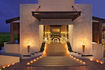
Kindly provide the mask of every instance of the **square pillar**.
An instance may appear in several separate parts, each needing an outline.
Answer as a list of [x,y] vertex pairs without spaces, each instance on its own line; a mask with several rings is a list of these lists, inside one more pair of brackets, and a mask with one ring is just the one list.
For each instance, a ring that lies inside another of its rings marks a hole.
[[10,43],[12,43],[13,45],[14,41],[14,36],[13,27],[13,23],[11,23],[10,26]]

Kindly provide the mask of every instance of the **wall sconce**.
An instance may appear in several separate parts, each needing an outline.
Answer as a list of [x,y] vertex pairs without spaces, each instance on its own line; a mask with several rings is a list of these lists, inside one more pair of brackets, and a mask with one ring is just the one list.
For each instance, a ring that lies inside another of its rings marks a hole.
[[88,40],[87,39],[83,39],[81,44],[82,46],[82,52],[85,53],[86,47],[88,44]]
[[26,44],[27,53],[31,53],[30,52],[32,45],[32,41],[29,40],[26,42],[27,46]]
[[27,52],[30,53],[30,45],[28,45],[27,48]]
[[84,54],[85,51],[85,45],[82,45],[82,50]]

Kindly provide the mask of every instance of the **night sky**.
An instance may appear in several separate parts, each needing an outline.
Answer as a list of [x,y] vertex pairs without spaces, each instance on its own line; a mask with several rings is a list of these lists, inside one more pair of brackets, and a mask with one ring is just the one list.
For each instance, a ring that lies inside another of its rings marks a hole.
[[[20,16],[19,15],[19,8],[20,4],[34,4],[39,2],[36,0],[0,0],[0,32],[9,32],[10,30],[10,25],[5,23],[5,20],[8,19],[12,18]],[[92,4],[93,8],[93,16],[102,17],[100,18],[105,18],[105,0],[75,0],[76,3],[83,4]]]

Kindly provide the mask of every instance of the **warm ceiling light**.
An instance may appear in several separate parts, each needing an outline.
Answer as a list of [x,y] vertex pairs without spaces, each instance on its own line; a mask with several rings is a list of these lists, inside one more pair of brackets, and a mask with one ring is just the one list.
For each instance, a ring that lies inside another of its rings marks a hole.
[[34,13],[35,15],[40,13]]

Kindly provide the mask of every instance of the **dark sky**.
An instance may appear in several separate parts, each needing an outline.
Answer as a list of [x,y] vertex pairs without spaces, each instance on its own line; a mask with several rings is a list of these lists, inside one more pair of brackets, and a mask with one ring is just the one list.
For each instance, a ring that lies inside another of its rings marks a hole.
[[[10,31],[10,27],[8,23],[7,25],[5,22],[6,19],[8,19],[19,16],[19,5],[22,4],[34,4],[39,2],[36,0],[0,0],[0,32],[9,32]],[[105,0],[75,0],[76,3],[83,4],[92,4],[93,8],[93,16],[102,17],[100,18],[105,18]]]

